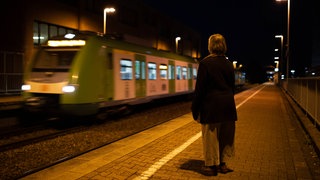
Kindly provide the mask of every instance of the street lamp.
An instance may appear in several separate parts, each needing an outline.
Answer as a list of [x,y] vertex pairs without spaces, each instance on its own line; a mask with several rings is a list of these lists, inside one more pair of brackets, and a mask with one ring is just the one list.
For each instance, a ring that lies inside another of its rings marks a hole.
[[275,73],[276,72],[280,71],[279,70],[279,61],[275,61],[273,62],[276,63]]
[[104,15],[103,13],[104,17],[103,23],[104,25],[104,29],[103,33],[106,34],[106,19],[107,13],[114,13],[115,12],[115,8],[111,7],[112,8],[105,8],[104,11]]
[[[279,59],[282,64],[283,64],[283,35],[275,35],[275,38],[280,38],[281,40],[280,55],[280,59]],[[288,79],[288,60],[287,62],[286,76]]]
[[236,68],[237,61],[233,61],[233,66],[235,70]]
[[178,41],[182,40],[181,39],[181,37],[176,37],[175,39],[176,49],[176,53],[178,53]]
[[287,1],[287,48],[286,52],[287,60],[287,69],[286,73],[288,79],[289,77],[289,62],[290,50],[289,46],[290,47],[289,43],[290,29],[290,0],[275,0],[278,2],[283,2]]

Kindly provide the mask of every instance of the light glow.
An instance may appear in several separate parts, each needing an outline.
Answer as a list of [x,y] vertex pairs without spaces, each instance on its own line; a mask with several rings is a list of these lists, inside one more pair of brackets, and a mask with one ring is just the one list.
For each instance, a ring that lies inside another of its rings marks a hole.
[[49,40],[48,42],[48,46],[58,47],[59,46],[84,46],[86,42],[83,40]]
[[33,38],[34,40],[43,39],[41,40],[46,39],[44,37],[40,36],[41,37],[34,36]]
[[71,85],[66,85],[68,86],[64,86],[62,89],[63,92],[67,93],[71,93],[75,91],[75,87]]
[[104,28],[103,33],[106,34],[106,17],[108,13],[114,13],[115,12],[115,8],[111,7],[108,7],[104,9],[103,17],[104,15],[103,24]]
[[25,84],[27,85],[22,85],[21,88],[21,90],[26,91],[27,91],[31,89],[31,85]]
[[163,69],[163,70],[167,69],[167,66],[165,65],[161,65],[160,64],[159,69]]
[[68,39],[71,39],[75,37],[75,34],[69,33],[64,36],[64,37]]

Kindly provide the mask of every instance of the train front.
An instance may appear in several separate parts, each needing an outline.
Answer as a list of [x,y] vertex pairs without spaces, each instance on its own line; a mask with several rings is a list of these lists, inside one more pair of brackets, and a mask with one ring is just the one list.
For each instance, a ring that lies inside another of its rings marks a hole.
[[72,84],[72,75],[70,71],[75,57],[79,51],[85,44],[85,40],[77,40],[73,39],[74,35],[70,34],[65,35],[65,36],[47,41],[46,45],[42,46],[28,65],[24,75],[24,83],[22,86],[23,95],[25,100],[24,103],[24,110],[30,113],[56,113],[61,112],[61,96],[68,94],[72,94],[77,88],[78,84]]

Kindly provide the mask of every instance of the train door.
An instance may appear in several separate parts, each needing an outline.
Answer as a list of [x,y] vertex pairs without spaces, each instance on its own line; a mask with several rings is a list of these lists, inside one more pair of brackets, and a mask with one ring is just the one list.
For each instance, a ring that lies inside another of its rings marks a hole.
[[105,66],[106,66],[105,69],[105,89],[106,100],[113,100],[114,95],[114,91],[113,87],[114,83],[113,60],[113,56],[112,49],[108,49],[107,54]]
[[175,65],[174,61],[170,60],[169,59],[168,73],[169,89],[169,94],[174,93],[175,93]]
[[146,95],[146,58],[145,56],[136,54],[135,57],[135,81],[136,93],[136,97],[145,97]]

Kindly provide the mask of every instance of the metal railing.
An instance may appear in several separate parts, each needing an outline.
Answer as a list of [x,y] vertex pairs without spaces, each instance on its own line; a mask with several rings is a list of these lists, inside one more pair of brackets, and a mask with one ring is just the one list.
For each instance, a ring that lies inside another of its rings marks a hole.
[[288,81],[284,81],[282,82],[282,86],[287,92],[294,100],[305,112],[305,113],[313,119],[315,127],[320,125],[320,77],[316,77],[314,78],[298,78],[288,79]]
[[24,61],[24,53],[18,52],[0,51],[0,96],[12,95],[21,94],[21,87],[23,79]]

